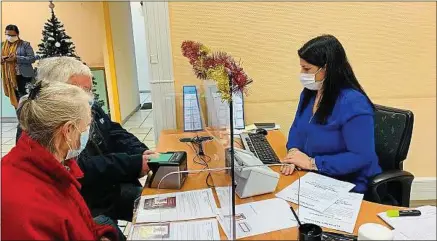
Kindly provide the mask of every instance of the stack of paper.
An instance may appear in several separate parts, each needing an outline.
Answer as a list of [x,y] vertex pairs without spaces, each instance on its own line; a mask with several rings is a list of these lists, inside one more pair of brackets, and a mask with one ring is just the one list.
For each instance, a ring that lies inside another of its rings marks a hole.
[[388,224],[395,229],[394,232],[394,240],[436,240],[437,235],[436,230],[436,210],[437,210],[435,206],[423,206],[416,209],[422,212],[420,216],[406,217],[388,217],[385,212],[378,214],[378,216],[382,219]]
[[218,227],[217,220],[213,219],[207,220],[193,221],[170,223],[162,223],[144,224],[134,225],[131,231],[129,236],[129,240],[219,240],[220,236]]
[[156,195],[142,196],[137,211],[136,223],[162,222],[177,221],[189,220],[203,218],[209,218],[216,217],[217,211],[217,206],[211,189],[200,189],[202,190],[189,191],[185,192],[171,193]]
[[[285,201],[277,198],[260,201],[235,206],[236,239],[238,239],[274,231],[285,229],[297,226],[297,223],[290,209],[289,204]],[[228,238],[232,240],[231,231],[232,226],[231,223],[232,218],[228,214],[227,210],[224,211],[220,208],[218,218],[219,222]]]
[[311,172],[301,178],[295,182],[276,194],[276,196],[283,199],[300,205],[299,210],[299,218],[304,223],[312,223],[324,227],[346,232],[352,233],[358,216],[362,201],[364,195],[349,192],[355,185],[350,183],[341,181]]

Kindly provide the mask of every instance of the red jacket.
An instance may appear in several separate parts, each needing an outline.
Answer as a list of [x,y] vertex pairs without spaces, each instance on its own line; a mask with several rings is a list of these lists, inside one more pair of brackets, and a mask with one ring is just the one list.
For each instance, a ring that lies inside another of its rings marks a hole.
[[30,138],[27,134],[23,133],[17,144],[1,161],[1,240],[98,240],[103,236],[111,240],[116,240],[116,232],[111,226],[99,226],[94,222],[87,206],[79,192],[80,184],[76,179],[84,175],[75,161],[68,161],[66,164],[69,170],[56,160],[53,155],[38,143]]

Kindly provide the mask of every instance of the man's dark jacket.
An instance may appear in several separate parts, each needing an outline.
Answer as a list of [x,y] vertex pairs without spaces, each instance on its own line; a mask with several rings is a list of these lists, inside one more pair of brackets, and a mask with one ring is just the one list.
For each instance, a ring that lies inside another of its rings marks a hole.
[[[85,200],[94,217],[101,214],[112,216],[109,211],[120,197],[120,185],[123,183],[131,183],[135,185],[141,186],[138,180],[142,167],[142,153],[148,148],[132,134],[128,132],[117,123],[111,121],[108,115],[96,103],[92,107],[92,116],[93,118],[90,130],[90,138],[85,149],[78,158],[78,164],[84,173],[84,177],[78,181],[82,184],[81,193]],[[21,130],[19,127],[17,131],[17,136],[21,135]]]

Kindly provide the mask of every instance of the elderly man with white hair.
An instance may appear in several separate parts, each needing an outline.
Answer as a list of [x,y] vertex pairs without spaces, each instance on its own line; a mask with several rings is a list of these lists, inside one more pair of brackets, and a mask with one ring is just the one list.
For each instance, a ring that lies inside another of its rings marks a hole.
[[[117,224],[117,220],[132,221],[134,201],[141,195],[142,187],[138,180],[149,172],[148,161],[153,153],[147,147],[132,134],[128,132],[117,123],[111,121],[109,116],[105,113],[99,105],[90,103],[92,107],[92,114],[93,118],[89,140],[85,149],[78,158],[78,163],[85,176],[78,181],[82,184],[81,193],[97,223],[111,225],[118,229],[121,241],[125,239]],[[71,57],[54,57],[41,60],[37,67],[37,80],[58,81],[78,86],[91,93],[92,88],[92,74],[89,68],[81,62]]]

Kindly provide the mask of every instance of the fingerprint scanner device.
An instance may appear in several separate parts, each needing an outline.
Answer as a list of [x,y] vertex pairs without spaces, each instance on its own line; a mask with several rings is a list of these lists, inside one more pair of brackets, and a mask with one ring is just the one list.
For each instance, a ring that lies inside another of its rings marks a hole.
[[187,170],[187,153],[182,151],[172,152],[160,153],[158,157],[150,159],[148,163],[150,170],[147,179],[148,187],[153,188],[158,188],[158,184],[160,189],[180,189],[188,175],[187,173],[177,173],[166,176],[169,173],[185,171]]
[[[278,183],[279,179],[279,174],[263,164],[252,152],[244,150],[238,148],[234,148],[235,156],[234,167],[235,173],[236,189],[236,194],[241,198],[245,198],[268,193],[274,192]],[[226,151],[226,160],[227,166],[230,166],[230,151],[229,147]]]

